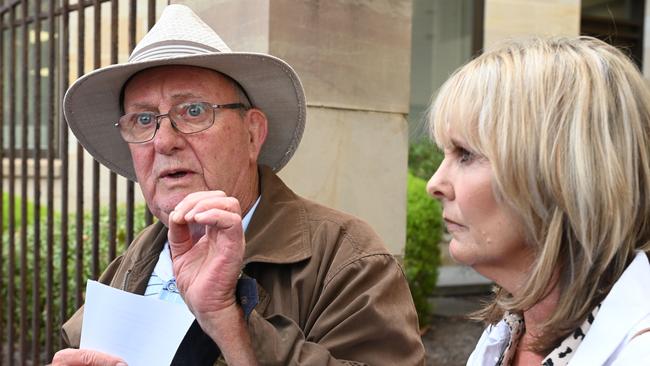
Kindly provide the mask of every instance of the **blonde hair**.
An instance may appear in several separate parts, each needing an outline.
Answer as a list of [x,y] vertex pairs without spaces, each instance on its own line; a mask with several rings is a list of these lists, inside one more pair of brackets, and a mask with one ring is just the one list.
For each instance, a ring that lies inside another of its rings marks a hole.
[[471,149],[488,158],[493,169],[495,196],[513,208],[524,222],[528,245],[533,247],[536,259],[518,297],[498,290],[494,301],[480,313],[482,319],[491,323],[498,321],[506,310],[517,311],[525,310],[543,299],[554,285],[558,286],[560,294],[556,309],[545,323],[533,349],[539,352],[549,351],[580,324],[609,291],[638,250],[649,252],[650,246],[650,93],[647,83],[629,59],[616,48],[591,37],[571,38],[539,38],[507,42],[481,55],[458,70],[442,87],[429,113],[431,133],[437,144],[443,147],[451,146],[450,129],[464,138]]

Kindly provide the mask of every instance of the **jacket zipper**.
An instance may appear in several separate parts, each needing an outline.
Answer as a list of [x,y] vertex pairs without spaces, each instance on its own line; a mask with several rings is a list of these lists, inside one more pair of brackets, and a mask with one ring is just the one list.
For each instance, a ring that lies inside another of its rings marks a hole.
[[127,286],[130,274],[131,274],[132,270],[133,269],[128,269],[125,275],[123,283],[122,290],[127,291]]

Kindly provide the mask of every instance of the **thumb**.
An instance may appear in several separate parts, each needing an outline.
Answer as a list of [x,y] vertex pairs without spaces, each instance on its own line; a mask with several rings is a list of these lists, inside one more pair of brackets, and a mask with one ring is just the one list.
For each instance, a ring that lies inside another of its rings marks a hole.
[[169,215],[168,232],[168,240],[170,247],[172,259],[187,252],[192,246],[192,238],[189,225],[185,221],[182,215],[178,214],[176,211],[172,211]]
[[53,359],[52,366],[82,366],[86,365],[99,366],[126,366],[125,361],[120,358],[100,352],[87,349],[65,349],[56,353]]

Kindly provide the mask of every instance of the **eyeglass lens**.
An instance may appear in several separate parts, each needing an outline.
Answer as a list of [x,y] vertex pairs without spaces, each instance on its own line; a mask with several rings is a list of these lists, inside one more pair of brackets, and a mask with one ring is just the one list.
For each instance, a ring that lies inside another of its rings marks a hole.
[[177,131],[187,134],[200,132],[208,128],[213,124],[215,115],[215,108],[206,102],[195,102],[191,103],[184,103],[173,106],[167,114],[157,115],[152,112],[141,112],[129,113],[121,117],[118,124],[122,135],[125,141],[130,142],[145,142],[153,138],[157,130],[159,121],[164,117],[168,117],[172,125]]

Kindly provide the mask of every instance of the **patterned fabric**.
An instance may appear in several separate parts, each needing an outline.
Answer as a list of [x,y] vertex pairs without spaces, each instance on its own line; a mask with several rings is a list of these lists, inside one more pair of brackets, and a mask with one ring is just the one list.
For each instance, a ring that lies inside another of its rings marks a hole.
[[184,302],[176,286],[175,278],[173,274],[171,256],[168,242],[164,246],[164,247],[160,254],[159,259],[150,278],[145,291],[144,296],[153,296],[158,298],[158,299],[173,303],[184,304]]
[[525,330],[525,326],[523,316],[518,313],[507,312],[504,316],[504,319],[510,331],[510,338],[506,347],[495,366],[506,366],[510,365],[516,353],[517,346]]
[[542,362],[542,366],[564,366],[568,364],[578,347],[583,341],[597,314],[601,304],[598,304],[583,323],[561,342],[559,346],[554,349]]
[[[599,304],[588,316],[583,323],[561,342],[559,346],[554,349],[547,355],[540,366],[567,366],[578,347],[584,339],[596,316],[601,305]],[[518,313],[507,312],[504,316],[504,320],[508,326],[510,333],[510,338],[506,347],[503,351],[495,366],[510,366],[516,353],[518,343],[525,331],[525,324],[522,315]]]

